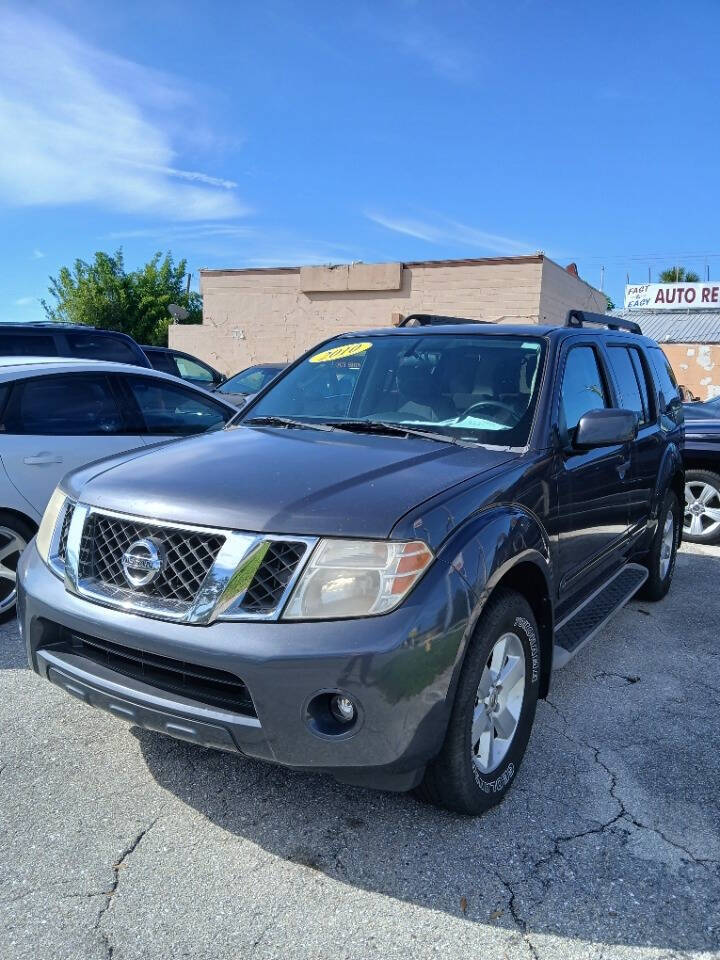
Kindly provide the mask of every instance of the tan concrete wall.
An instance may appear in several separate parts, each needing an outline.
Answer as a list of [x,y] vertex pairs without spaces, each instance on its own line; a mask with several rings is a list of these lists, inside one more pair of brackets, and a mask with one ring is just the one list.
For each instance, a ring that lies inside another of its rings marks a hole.
[[705,400],[720,395],[720,345],[684,344],[661,344],[662,348],[668,358],[679,384],[686,385],[698,399]]
[[540,321],[549,324],[564,324],[569,308],[582,309],[603,314],[607,311],[607,301],[604,294],[570,273],[551,260],[543,259],[540,304]]
[[555,264],[546,271],[547,260],[539,256],[465,261],[448,261],[348,266],[325,268],[202,271],[200,288],[203,295],[203,325],[172,325],[169,336],[170,345],[194,354],[229,374],[256,362],[290,361],[322,339],[347,331],[388,326],[412,312],[436,313],[503,322],[538,322],[542,312],[541,284],[549,283],[545,312],[551,322],[562,322],[569,307],[588,307],[591,293],[602,296]]

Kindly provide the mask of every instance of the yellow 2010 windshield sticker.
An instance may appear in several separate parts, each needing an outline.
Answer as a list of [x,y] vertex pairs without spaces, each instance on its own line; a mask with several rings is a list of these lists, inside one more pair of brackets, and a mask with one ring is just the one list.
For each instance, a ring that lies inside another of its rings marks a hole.
[[372,346],[372,342],[359,342],[340,346],[323,351],[309,358],[309,363],[319,363],[328,362],[353,356],[368,351]]

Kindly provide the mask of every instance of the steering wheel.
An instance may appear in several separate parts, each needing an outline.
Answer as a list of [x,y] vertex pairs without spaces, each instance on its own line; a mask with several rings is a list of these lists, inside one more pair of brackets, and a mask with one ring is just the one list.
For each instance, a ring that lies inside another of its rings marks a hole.
[[500,420],[507,426],[513,426],[517,421],[517,416],[515,410],[510,406],[499,401],[492,400],[476,402],[465,410],[463,414],[457,420],[458,423],[465,419],[480,409],[489,407],[499,411],[512,419]]

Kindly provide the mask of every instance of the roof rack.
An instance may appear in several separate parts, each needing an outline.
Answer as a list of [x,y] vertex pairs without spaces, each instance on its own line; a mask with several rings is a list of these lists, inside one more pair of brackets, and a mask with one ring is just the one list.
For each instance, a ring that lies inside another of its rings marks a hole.
[[577,328],[582,327],[586,324],[591,324],[604,326],[612,330],[623,330],[635,334],[642,335],[641,327],[636,322],[622,318],[579,310],[570,310],[567,316],[565,326]]
[[407,316],[398,324],[399,327],[414,326],[449,325],[472,323],[474,324],[488,322],[481,320],[430,314],[413,313]]
[[2,324],[2,329],[9,329],[19,327],[48,328],[73,328],[94,330],[96,326],[75,323],[71,321],[65,321],[41,320],[39,321],[9,321]]

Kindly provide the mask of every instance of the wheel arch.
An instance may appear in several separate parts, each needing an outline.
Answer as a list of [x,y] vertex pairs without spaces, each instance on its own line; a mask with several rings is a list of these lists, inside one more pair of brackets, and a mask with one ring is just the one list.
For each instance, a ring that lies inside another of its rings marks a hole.
[[469,625],[465,646],[451,690],[453,696],[464,658],[488,600],[498,588],[509,588],[521,594],[529,603],[538,626],[540,653],[540,697],[545,698],[548,694],[552,669],[554,634],[554,613],[552,564],[549,538],[539,518],[525,507],[514,504],[483,511],[452,538],[452,565],[464,578],[475,598],[475,606]]
[[0,519],[3,516],[10,516],[22,521],[30,526],[34,533],[37,533],[39,526],[37,522],[28,514],[13,508],[7,507],[0,507]]

